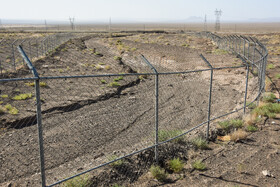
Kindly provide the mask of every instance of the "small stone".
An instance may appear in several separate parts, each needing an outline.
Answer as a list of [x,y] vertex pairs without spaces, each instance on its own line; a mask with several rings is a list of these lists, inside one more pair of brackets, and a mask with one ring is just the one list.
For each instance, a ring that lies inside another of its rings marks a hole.
[[277,122],[273,121],[272,120],[271,124],[275,124]]
[[271,172],[267,170],[263,170],[262,173],[263,175],[268,177],[272,177],[274,176],[270,173]]

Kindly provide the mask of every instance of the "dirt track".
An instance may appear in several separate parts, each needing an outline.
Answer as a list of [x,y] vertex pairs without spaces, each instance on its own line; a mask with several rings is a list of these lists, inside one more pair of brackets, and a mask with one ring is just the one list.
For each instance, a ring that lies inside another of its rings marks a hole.
[[[44,100],[42,107],[43,113],[43,125],[47,183],[48,184],[97,165],[106,162],[113,153],[120,156],[153,144],[154,120],[154,80],[151,75],[146,79],[140,79],[134,76],[130,76],[118,81],[122,85],[118,88],[113,88],[101,85],[101,78],[96,78],[49,80],[45,81],[49,87],[40,89]],[[93,37],[66,44],[67,50],[58,52],[46,58],[35,63],[41,76],[53,75],[86,74],[118,73],[132,71],[150,72],[149,68],[143,64],[140,60],[135,58],[139,53],[143,53],[149,59],[162,71],[167,71],[173,68],[185,70],[192,68],[195,62],[201,67],[206,67],[198,56],[189,58],[189,54],[199,54],[205,50],[201,48],[203,41],[194,38],[194,48],[185,48],[181,46],[164,45],[158,44],[136,43],[137,50],[133,52],[122,52],[123,64],[116,61],[113,57],[120,54],[118,50],[104,39]],[[160,130],[180,129],[184,131],[199,124],[207,119],[207,112],[209,88],[209,72],[184,75],[160,76],[159,81],[159,126]],[[39,179],[38,148],[36,122],[29,123],[35,118],[26,118],[29,125],[24,124],[23,120],[19,121],[18,128],[5,129],[1,135],[0,168],[0,184],[9,181],[15,180],[24,185],[31,186],[38,185]],[[216,116],[222,112],[229,112],[242,103],[245,86],[244,69],[215,71],[214,79],[212,115]],[[28,111],[18,115],[19,118],[34,116],[35,108],[28,108],[32,102],[28,100],[29,104],[18,105],[20,111]],[[227,53],[218,56],[224,66],[231,65],[236,59]],[[209,54],[205,54],[206,58],[213,62],[217,60],[217,55]],[[88,50],[94,48],[104,56],[100,57]],[[23,92],[33,89],[22,84],[20,88]],[[92,68],[91,64],[98,64],[102,67],[102,71]],[[11,118],[7,116],[4,127],[9,128]],[[174,47],[187,53],[179,53],[175,59],[176,55]],[[130,39],[125,38],[123,42],[126,45],[131,45]],[[208,50],[216,48],[208,41],[204,41],[209,43]],[[104,69],[105,65],[111,65],[109,71]],[[178,59],[188,59],[183,63],[179,63]],[[108,83],[115,78],[104,78]],[[251,86],[255,80],[252,77],[250,84]],[[163,53],[164,57],[165,61],[161,61]],[[12,90],[7,90],[8,94],[12,93]],[[60,73],[58,69],[63,69]]]

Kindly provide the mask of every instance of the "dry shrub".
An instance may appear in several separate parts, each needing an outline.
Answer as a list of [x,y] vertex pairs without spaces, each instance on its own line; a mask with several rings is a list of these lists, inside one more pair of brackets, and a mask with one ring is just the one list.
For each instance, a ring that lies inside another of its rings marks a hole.
[[243,140],[247,138],[248,134],[246,131],[239,129],[238,130],[232,133],[231,134],[230,136],[232,141],[237,142],[241,140]]
[[252,114],[247,115],[243,118],[244,124],[245,126],[254,125],[260,121],[262,119],[260,118],[259,117],[256,113],[252,113]]

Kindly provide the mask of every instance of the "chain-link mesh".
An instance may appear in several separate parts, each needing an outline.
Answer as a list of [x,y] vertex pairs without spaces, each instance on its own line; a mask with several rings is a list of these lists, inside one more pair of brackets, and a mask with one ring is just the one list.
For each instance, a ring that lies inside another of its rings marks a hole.
[[[2,80],[1,85],[1,140],[2,144],[1,159],[2,177],[0,183],[20,178],[30,181],[35,185],[39,184],[40,164],[44,166],[41,177],[46,179],[46,184],[58,184],[65,178],[95,169],[119,159],[151,147],[150,152],[137,155],[146,159],[145,164],[151,165],[154,160],[162,160],[173,141],[160,146],[156,145],[186,133],[189,140],[200,133],[208,135],[206,125],[208,120],[228,117],[227,113],[232,113],[236,116],[243,114],[243,106],[249,101],[256,101],[259,97],[264,88],[264,80],[267,52],[264,46],[254,39],[240,36],[227,36],[221,37],[208,32],[190,34],[153,34],[143,35],[123,34],[110,38],[104,34],[80,35],[65,34],[42,36],[31,38],[4,39],[0,41],[1,51],[0,56]],[[30,72],[17,49],[20,44],[40,76]],[[37,125],[42,127],[43,136],[39,138],[41,149],[40,155],[41,159],[39,164],[39,146],[37,140]],[[176,155],[182,147],[176,147],[172,152]],[[35,80],[39,81],[39,89],[35,89]],[[36,94],[40,96],[40,102],[34,98]],[[203,125],[203,130],[193,130]],[[251,68],[249,77],[246,68]],[[215,128],[209,121],[211,130]],[[124,168],[124,172],[129,172],[129,168]],[[42,116],[38,115],[39,106]],[[194,41],[194,35],[200,36]],[[37,120],[42,121],[42,125]]]

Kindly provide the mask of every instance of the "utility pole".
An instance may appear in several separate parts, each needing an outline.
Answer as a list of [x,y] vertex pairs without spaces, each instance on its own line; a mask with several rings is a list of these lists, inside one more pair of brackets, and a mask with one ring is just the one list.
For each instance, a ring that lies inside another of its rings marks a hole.
[[111,29],[111,16],[109,19],[109,36],[111,37],[112,36]]
[[71,29],[74,30],[75,28],[74,22],[75,18],[73,17],[74,18],[69,17],[70,25],[71,25]]
[[4,31],[4,28],[2,24],[1,18],[0,20],[0,30],[2,30],[3,29]]
[[204,26],[204,30],[206,33],[207,29],[207,15],[205,13]]
[[45,19],[45,30],[47,31],[48,30],[47,25],[47,21]]
[[215,11],[216,19],[215,31],[220,31],[220,19],[222,12],[220,9],[218,12],[217,8]]

